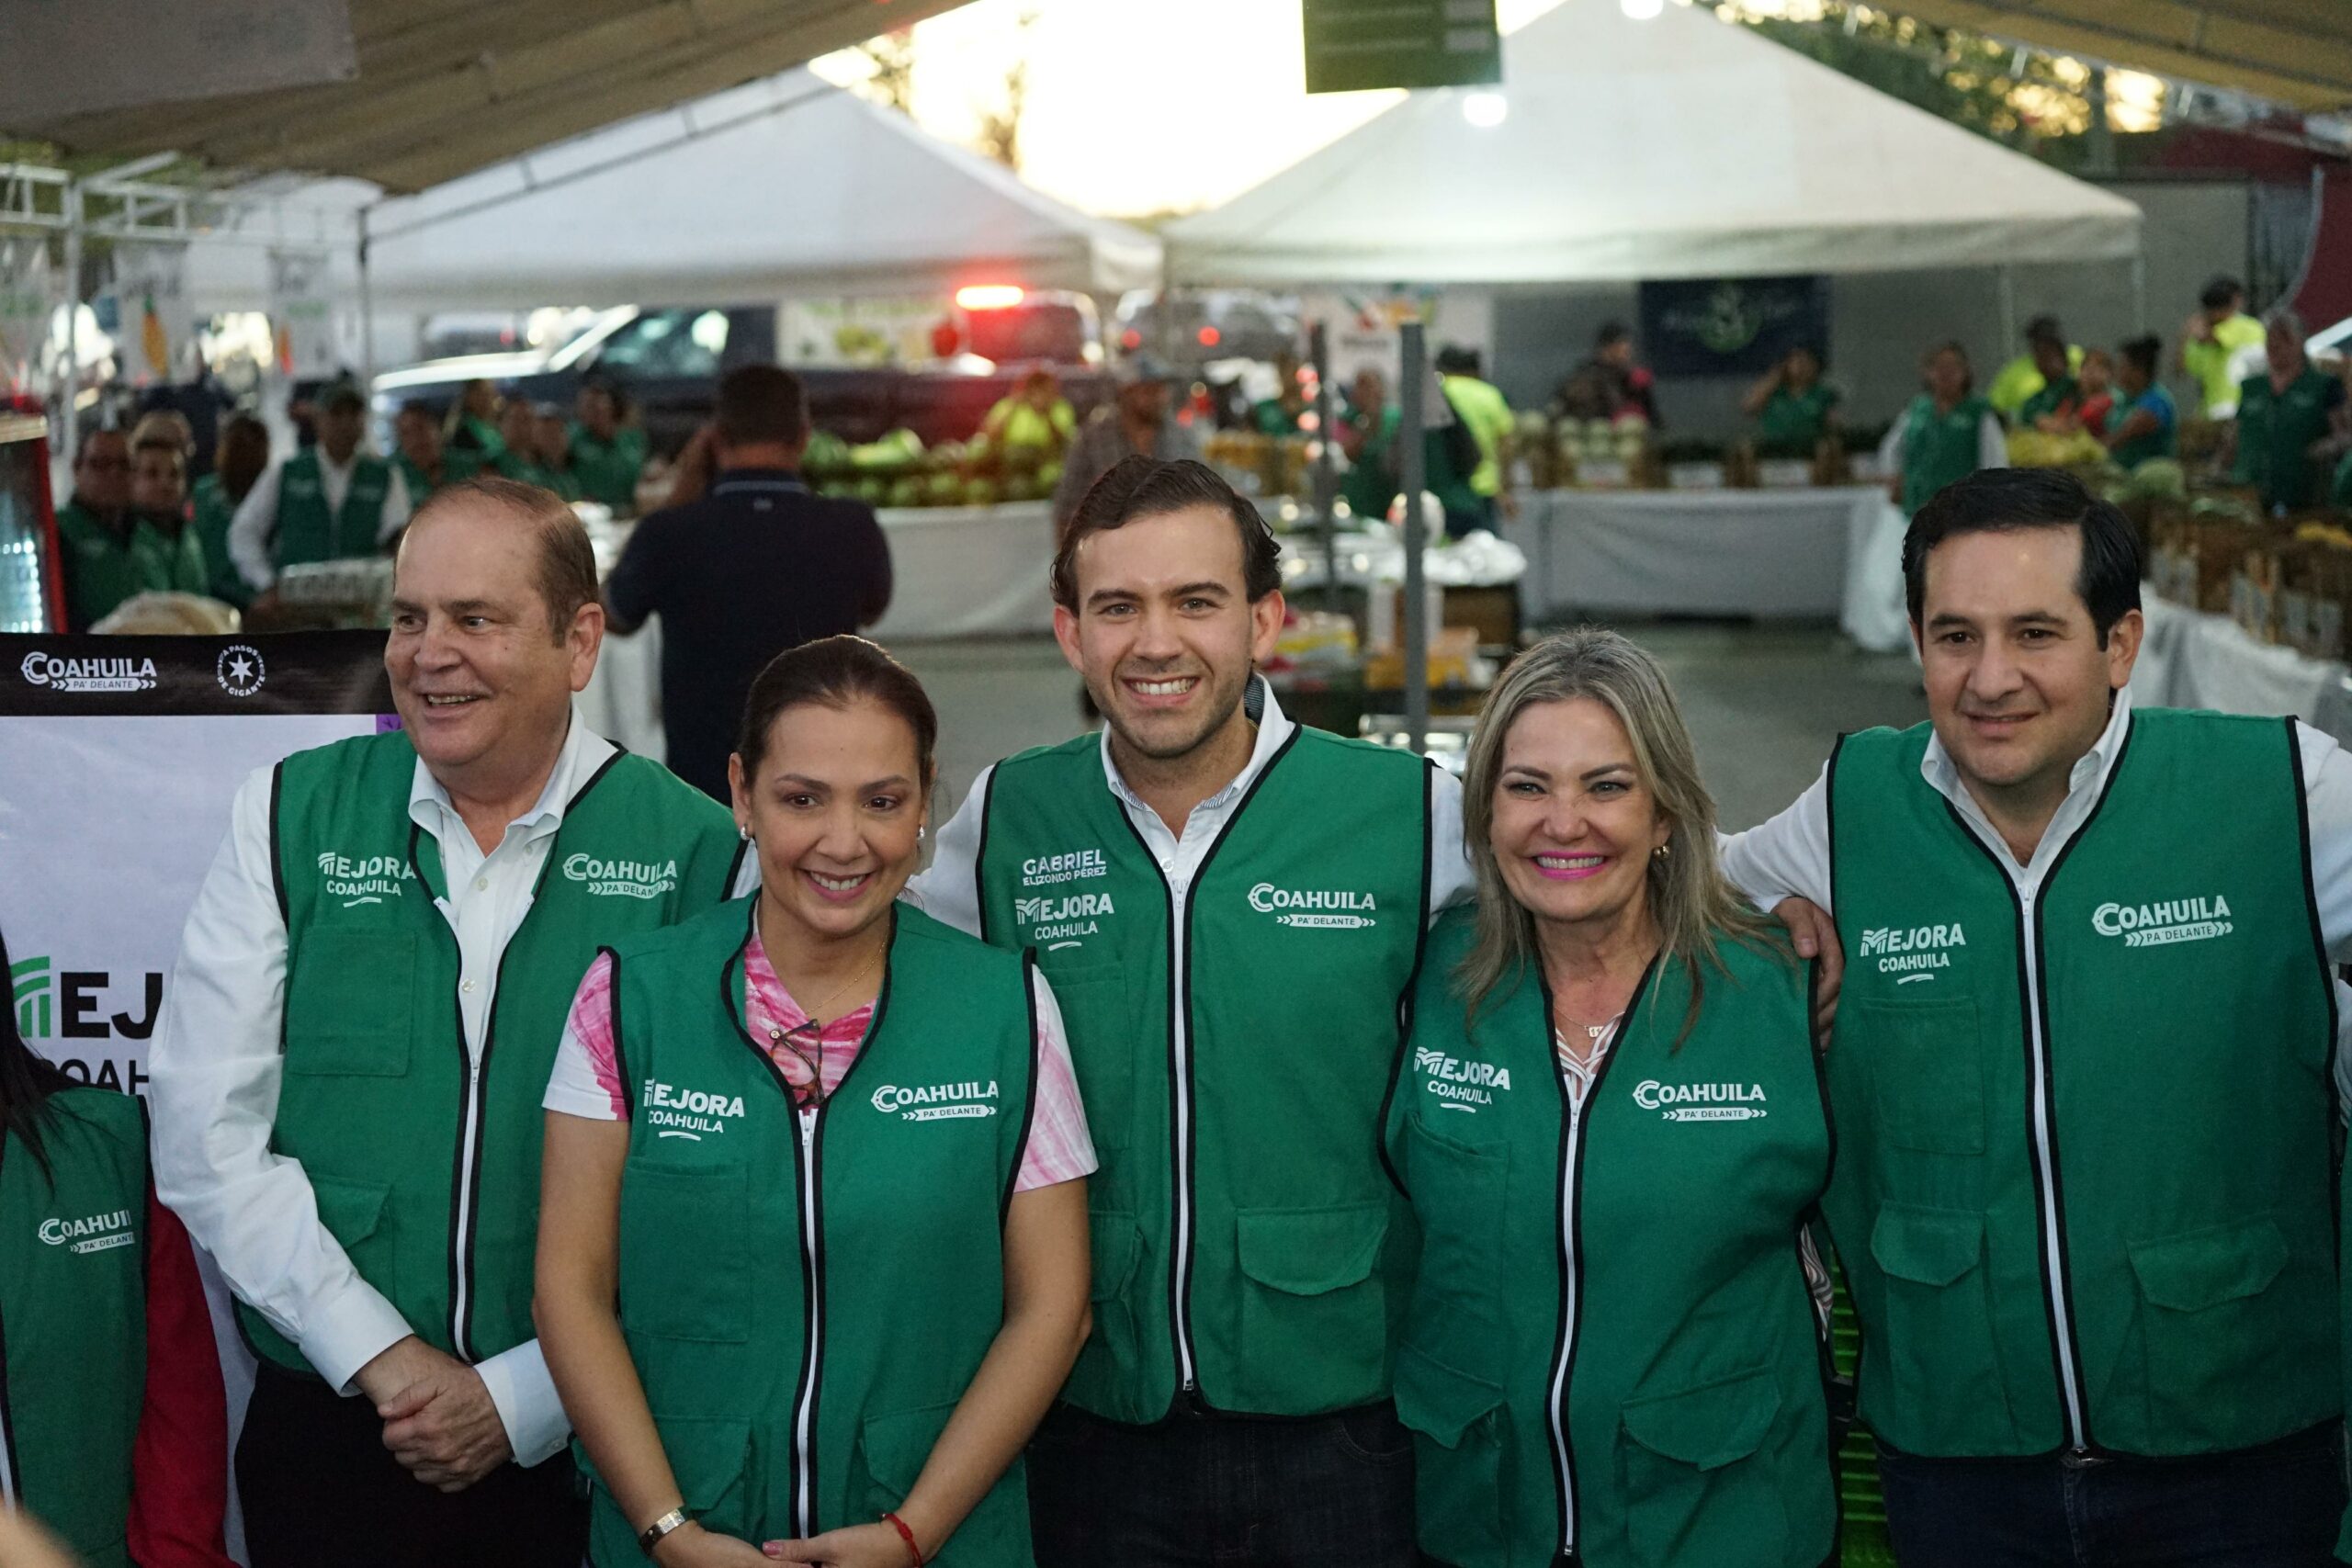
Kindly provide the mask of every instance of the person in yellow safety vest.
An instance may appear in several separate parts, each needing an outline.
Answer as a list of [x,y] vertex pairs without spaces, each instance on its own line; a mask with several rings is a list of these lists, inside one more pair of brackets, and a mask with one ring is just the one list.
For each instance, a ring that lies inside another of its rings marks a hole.
[[1483,502],[1490,527],[1498,511],[1506,516],[1515,513],[1515,507],[1504,486],[1502,444],[1515,430],[1515,416],[1501,390],[1480,378],[1482,366],[1477,349],[1452,344],[1440,349],[1434,361],[1446,396],[1476,441],[1480,461],[1468,479],[1469,489]]
[[2237,413],[2242,382],[2266,368],[2260,355],[2267,335],[2262,321],[2244,312],[2247,294],[2244,285],[2233,276],[2220,276],[2209,282],[2200,295],[2199,309],[2186,322],[2176,361],[2180,371],[2198,383],[2201,416],[2209,420],[2229,419]]
[[2080,346],[2069,344],[2057,318],[2047,314],[2035,317],[2025,329],[2026,352],[2007,363],[1998,370],[1983,396],[2004,419],[2014,419],[2022,406],[2049,386],[2058,367],[2058,355],[2064,355],[2063,377],[2071,377],[2078,371],[2084,353]]
[[1002,458],[1020,453],[1036,466],[1061,460],[1075,434],[1077,423],[1073,407],[1062,395],[1052,371],[1039,367],[1023,375],[1013,392],[995,404],[984,418],[978,434],[989,452]]

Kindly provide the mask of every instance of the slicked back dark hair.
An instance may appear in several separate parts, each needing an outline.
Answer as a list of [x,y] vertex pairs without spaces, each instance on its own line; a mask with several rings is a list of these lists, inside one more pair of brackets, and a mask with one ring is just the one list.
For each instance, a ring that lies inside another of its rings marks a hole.
[[1241,547],[1244,591],[1252,604],[1281,587],[1279,544],[1255,506],[1213,468],[1194,459],[1160,460],[1133,454],[1118,461],[1088,490],[1063,531],[1051,569],[1050,584],[1055,603],[1075,613],[1080,608],[1075,559],[1078,547],[1088,536],[1115,529],[1139,518],[1164,515],[1198,505],[1224,510],[1234,521]]
[[713,418],[719,440],[734,447],[768,444],[795,445],[809,437],[810,423],[804,387],[799,378],[779,366],[742,365],[726,372],[718,380]]
[[1909,618],[1916,628],[1922,622],[1927,560],[1933,548],[1947,540],[1966,534],[2071,527],[2077,531],[2083,547],[2075,587],[2089,614],[2100,648],[2124,613],[2141,608],[2142,553],[2135,530],[2118,508],[2091,492],[2074,475],[2055,469],[2002,468],[1980,470],[1945,488],[1919,510],[1906,530],[1903,556]]
[[736,746],[747,784],[755,780],[767,755],[771,731],[779,714],[809,704],[844,711],[860,699],[875,702],[902,718],[913,735],[921,786],[928,791],[935,777],[935,753],[938,726],[935,710],[918,679],[887,651],[868,639],[844,633],[808,643],[778,654],[751,682]]

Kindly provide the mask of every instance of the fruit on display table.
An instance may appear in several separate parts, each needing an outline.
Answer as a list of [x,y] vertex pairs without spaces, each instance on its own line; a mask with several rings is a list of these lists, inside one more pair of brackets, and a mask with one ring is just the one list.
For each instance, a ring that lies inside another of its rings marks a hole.
[[870,444],[853,446],[824,431],[812,435],[802,467],[818,494],[856,500],[876,508],[909,509],[983,506],[1002,502],[1048,500],[1063,471],[1059,457],[1026,447],[990,452],[984,442],[947,442],[926,447],[914,432],[900,428]]

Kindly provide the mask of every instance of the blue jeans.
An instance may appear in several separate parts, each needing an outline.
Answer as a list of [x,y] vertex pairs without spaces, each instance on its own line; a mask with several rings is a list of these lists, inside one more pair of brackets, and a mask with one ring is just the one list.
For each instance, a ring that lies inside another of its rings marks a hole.
[[2329,1568],[2346,1498],[2338,1425],[2331,1424],[2258,1448],[2208,1457],[2069,1463],[2062,1460],[1928,1460],[1881,1448],[1881,1469],[1893,1549],[1900,1568]]
[[1386,1404],[1318,1417],[1275,1419],[1179,1413],[1148,1427],[1114,1423],[1065,1404],[1049,1413],[1029,1449],[1027,1480],[1038,1568],[1415,1568],[1412,1451],[1408,1436]]

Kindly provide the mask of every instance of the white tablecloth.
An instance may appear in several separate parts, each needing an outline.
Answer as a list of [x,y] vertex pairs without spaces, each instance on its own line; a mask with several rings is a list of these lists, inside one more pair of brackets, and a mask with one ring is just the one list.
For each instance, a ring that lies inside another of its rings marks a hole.
[[2290,649],[2257,643],[2226,616],[2194,611],[2160,599],[2143,583],[2143,596],[2147,632],[2131,685],[2136,703],[2256,715],[2291,715],[2352,746],[2352,679],[2343,664],[2309,659]]
[[[1027,635],[1051,632],[1053,605],[1047,581],[1054,546],[1050,504],[1040,501],[986,507],[886,510],[877,513],[890,547],[894,583],[890,608],[868,635],[884,643],[993,635]],[[658,615],[629,638],[607,637],[596,671],[578,704],[591,728],[643,755],[665,758],[658,694],[662,629]],[[617,550],[607,547],[599,556],[616,558]]]
[[1532,622],[1558,622],[1580,611],[1844,618],[1849,605],[1849,561],[1865,557],[1891,509],[1881,486],[1815,489],[1690,491],[1557,491],[1524,497],[1520,516],[1504,533],[1527,551],[1532,564],[1521,587],[1522,611]]

